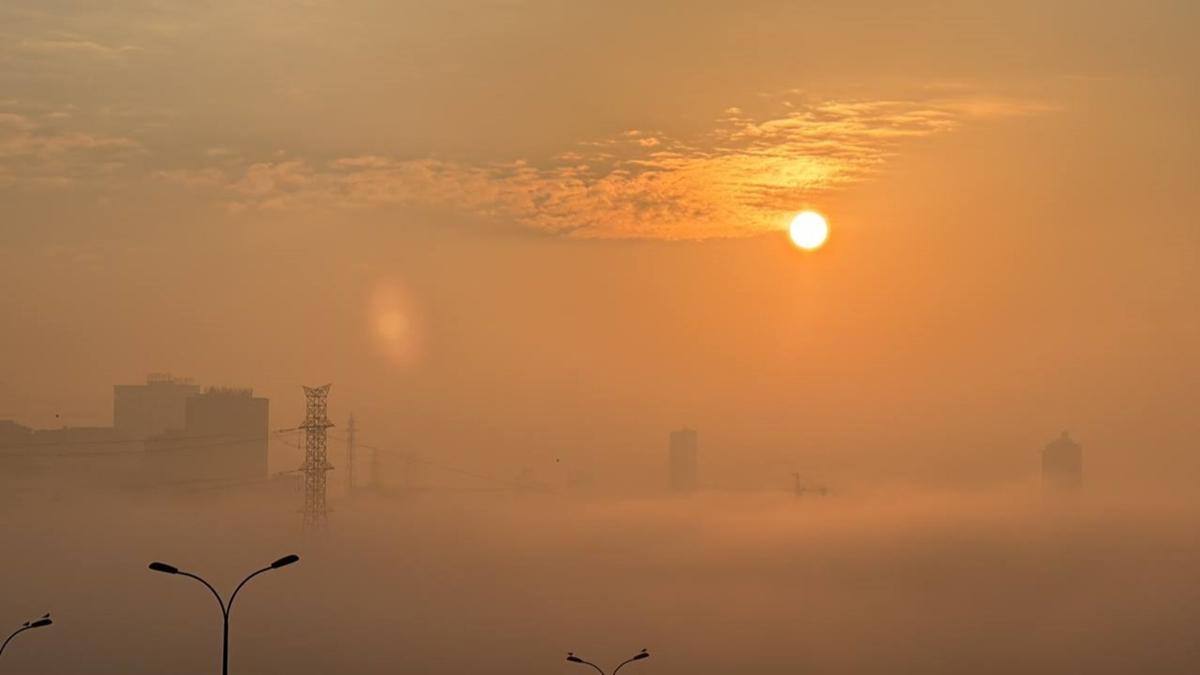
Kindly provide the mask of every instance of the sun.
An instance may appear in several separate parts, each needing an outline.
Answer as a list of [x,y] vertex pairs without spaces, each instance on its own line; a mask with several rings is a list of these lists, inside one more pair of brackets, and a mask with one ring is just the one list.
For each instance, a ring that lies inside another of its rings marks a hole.
[[793,218],[789,228],[790,237],[793,243],[803,250],[810,251],[820,248],[827,240],[829,233],[829,227],[824,217],[815,211],[807,210],[799,213]]

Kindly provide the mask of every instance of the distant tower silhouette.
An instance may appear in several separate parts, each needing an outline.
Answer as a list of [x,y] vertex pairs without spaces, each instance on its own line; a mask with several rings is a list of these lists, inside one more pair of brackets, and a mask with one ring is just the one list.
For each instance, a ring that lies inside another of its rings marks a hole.
[[1059,488],[1079,488],[1082,483],[1082,447],[1071,439],[1067,431],[1063,431],[1059,437],[1046,445],[1042,452],[1042,465],[1043,481],[1048,487]]
[[332,467],[328,462],[326,449],[327,441],[327,428],[334,426],[327,418],[327,397],[331,384],[318,387],[304,387],[306,398],[306,416],[303,424],[300,428],[305,431],[305,462],[302,468],[304,475],[304,500],[303,523],[305,529],[320,529],[327,523],[326,474]]
[[694,491],[697,485],[698,463],[698,436],[695,430],[686,428],[681,430],[671,432],[669,439],[669,484],[672,491],[682,493],[688,493]]
[[352,492],[355,488],[355,459],[356,451],[355,442],[357,429],[355,419],[353,413],[348,417],[347,432],[347,443],[346,447],[347,457],[347,491]]

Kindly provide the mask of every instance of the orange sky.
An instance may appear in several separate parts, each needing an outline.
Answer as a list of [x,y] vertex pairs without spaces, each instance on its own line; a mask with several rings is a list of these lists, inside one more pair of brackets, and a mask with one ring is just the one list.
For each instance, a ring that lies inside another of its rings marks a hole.
[[[300,414],[300,383],[334,382],[334,414],[356,413],[374,438],[482,461],[535,465],[560,454],[609,472],[608,457],[657,468],[666,430],[688,423],[701,429],[710,461],[751,482],[800,464],[836,474],[1012,478],[1032,469],[1035,448],[1070,427],[1114,478],[1131,465],[1153,471],[1191,458],[1197,353],[1197,86],[1196,7],[1186,2],[926,3],[902,10],[887,2],[840,3],[833,10],[804,3],[622,3],[116,2],[109,6],[18,0],[0,8],[0,306],[0,416],[32,424],[104,424],[112,385],[164,369],[216,384],[248,384],[272,398],[274,426],[289,426]],[[781,228],[804,207],[825,212],[834,231],[825,249],[806,255],[789,246]]]

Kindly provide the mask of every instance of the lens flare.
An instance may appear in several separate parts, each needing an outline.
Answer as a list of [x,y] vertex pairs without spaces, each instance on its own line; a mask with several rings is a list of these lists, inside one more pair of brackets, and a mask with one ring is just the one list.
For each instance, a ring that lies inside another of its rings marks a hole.
[[368,310],[369,327],[377,347],[381,353],[396,365],[407,365],[413,362],[418,355],[419,339],[413,306],[400,283],[389,280],[378,284],[371,294]]

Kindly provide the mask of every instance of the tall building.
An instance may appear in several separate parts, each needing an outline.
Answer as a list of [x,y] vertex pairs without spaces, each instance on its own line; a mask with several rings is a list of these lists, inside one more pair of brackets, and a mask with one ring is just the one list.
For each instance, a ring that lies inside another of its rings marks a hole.
[[255,397],[250,389],[211,388],[184,399],[183,425],[147,441],[146,464],[150,481],[157,483],[228,483],[251,482],[266,479],[268,472],[269,402],[267,398]]
[[64,427],[53,429],[31,429],[10,420],[0,420],[0,481],[19,476],[53,477],[55,484],[69,489],[82,484],[137,488],[160,486],[226,487],[265,480],[268,474],[269,401],[246,389],[210,388],[203,391],[189,380],[153,373],[143,385],[114,385],[114,422],[112,427]]
[[[187,399],[185,409],[185,434],[198,439],[212,439],[214,443],[214,460],[223,464],[227,476],[232,479],[257,480],[267,478],[269,418],[269,402],[267,398],[253,396],[252,389],[233,389],[211,388]],[[226,445],[215,445],[218,440],[225,441]]]
[[695,430],[686,428],[681,430],[671,432],[669,440],[669,483],[671,490],[675,492],[686,493],[694,491],[697,485],[698,465],[698,436]]
[[144,439],[170,431],[183,429],[185,424],[185,400],[200,393],[200,388],[189,379],[173,377],[167,374],[156,373],[148,375],[145,385],[114,385],[114,408],[113,425],[117,433],[132,438]]
[[1082,448],[1070,438],[1068,432],[1063,431],[1059,437],[1046,445],[1042,452],[1042,466],[1043,482],[1048,486],[1056,488],[1078,488],[1082,483]]

